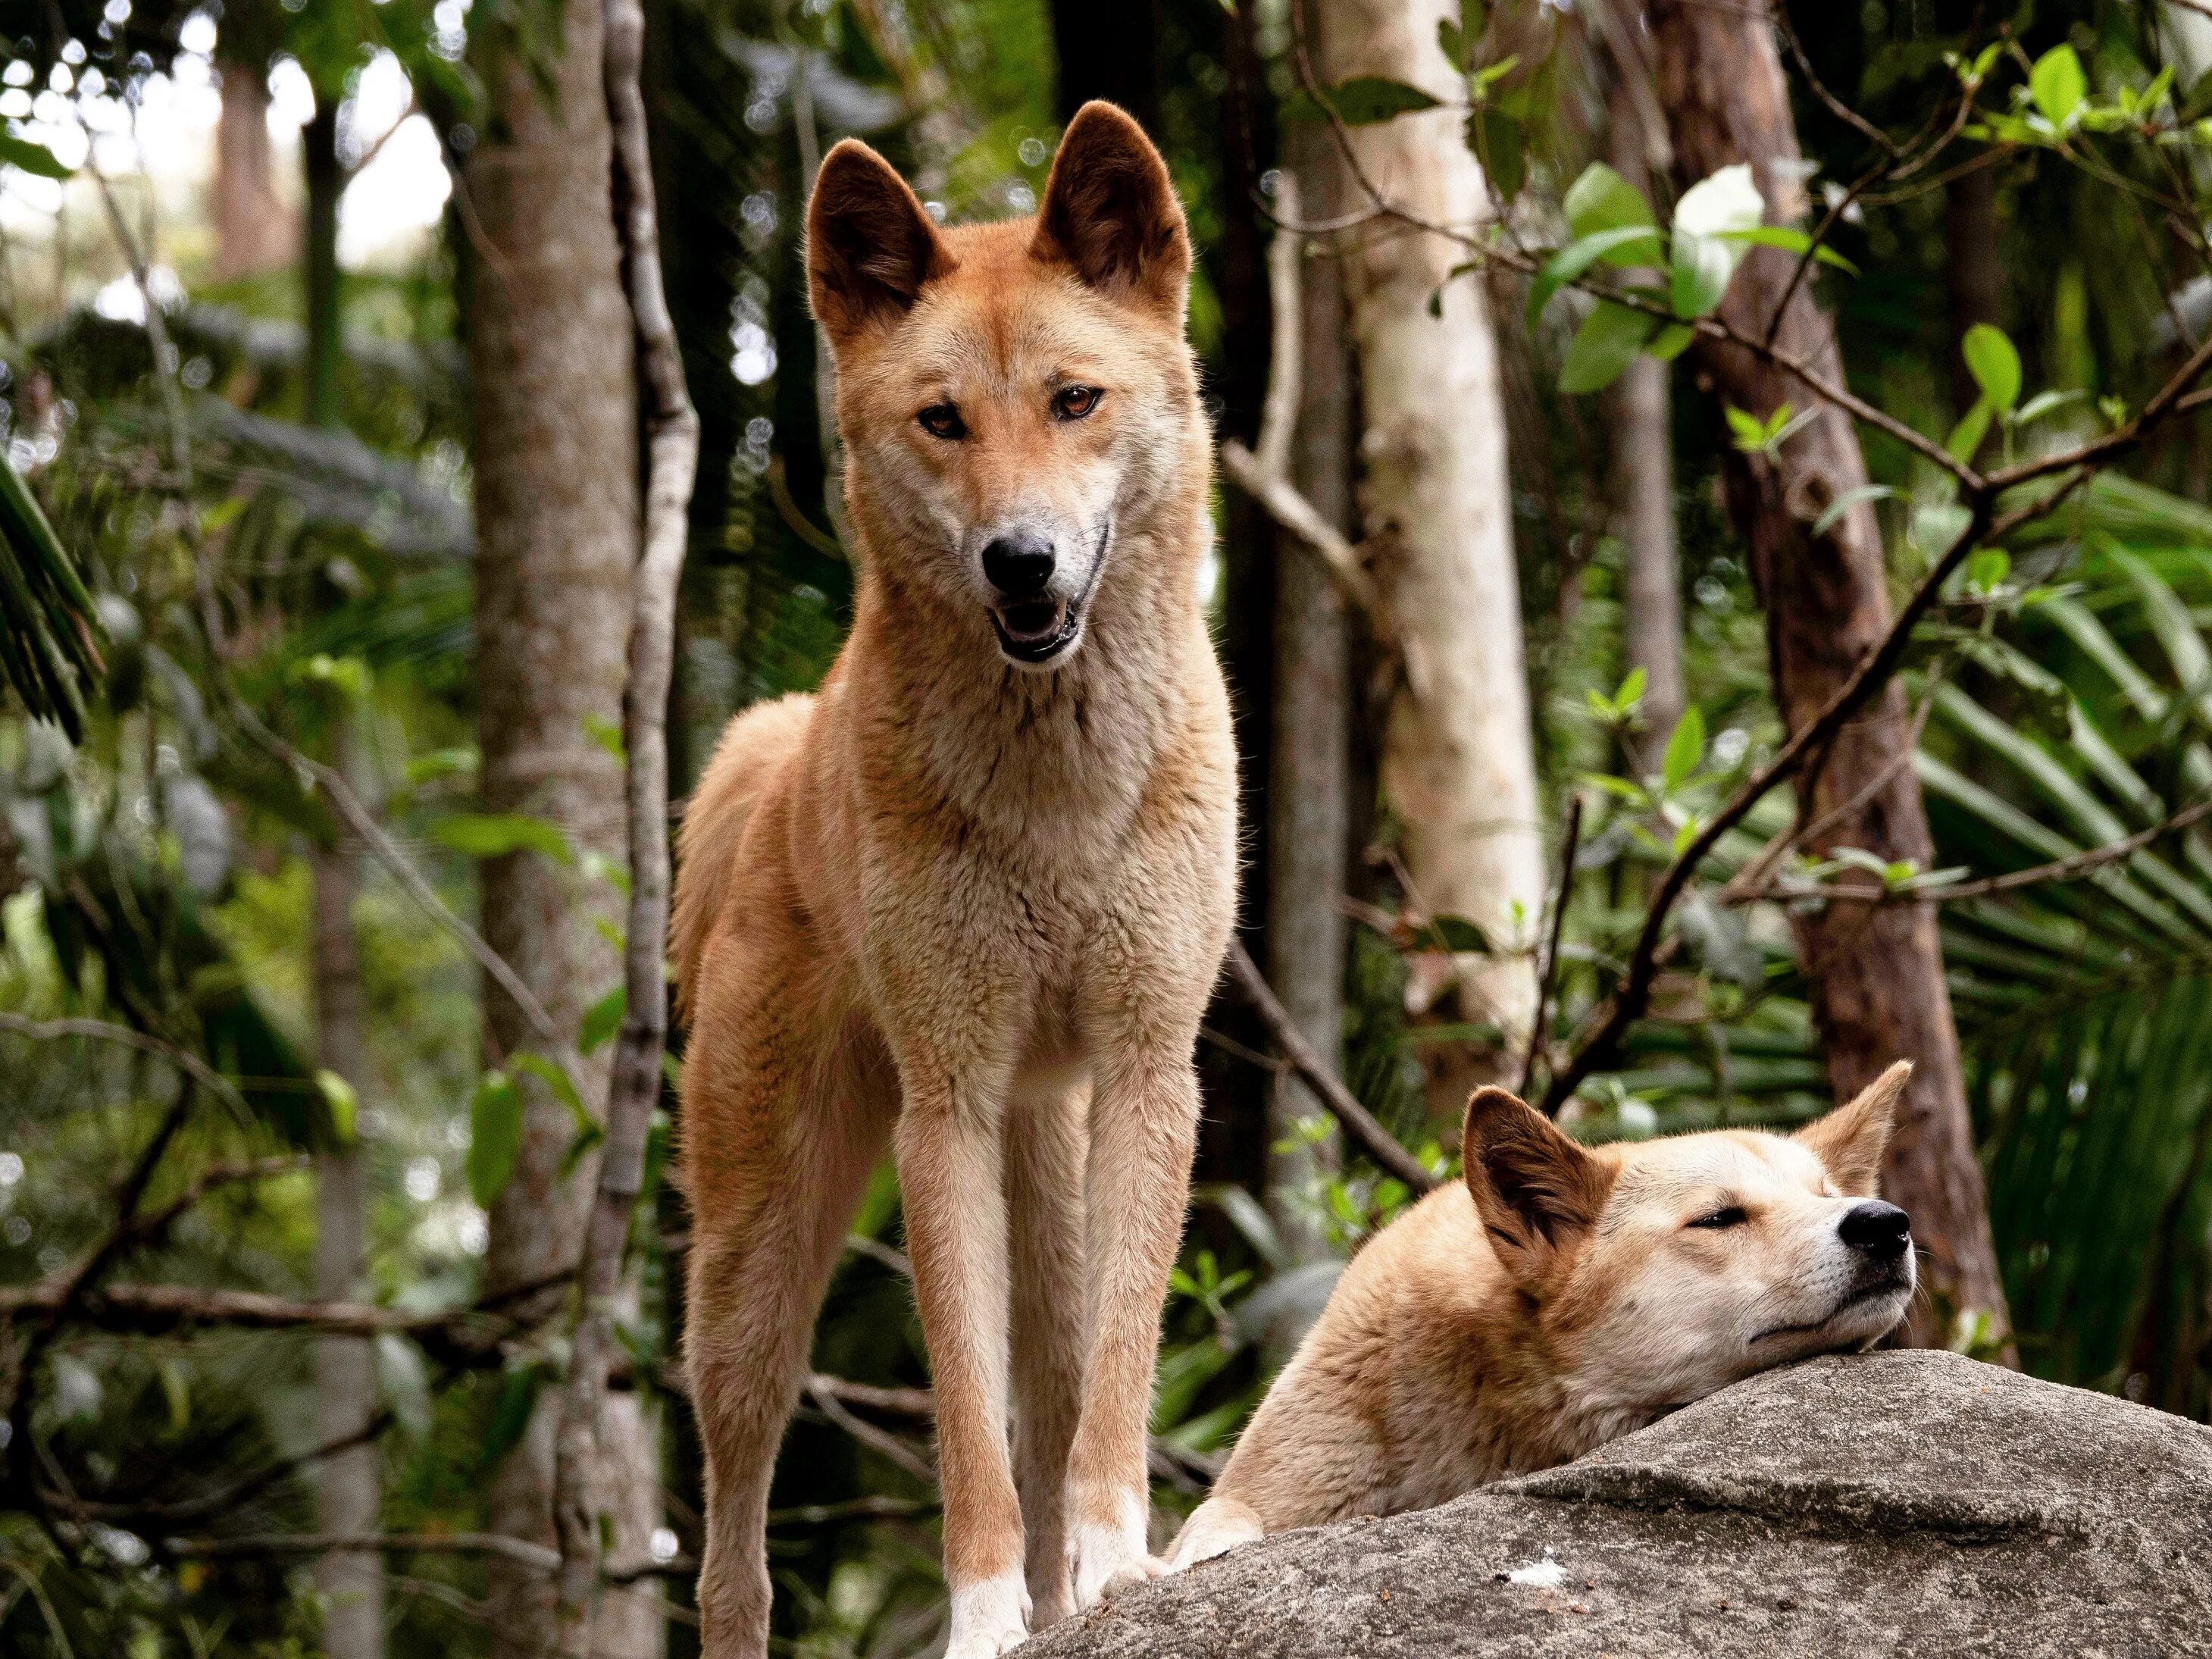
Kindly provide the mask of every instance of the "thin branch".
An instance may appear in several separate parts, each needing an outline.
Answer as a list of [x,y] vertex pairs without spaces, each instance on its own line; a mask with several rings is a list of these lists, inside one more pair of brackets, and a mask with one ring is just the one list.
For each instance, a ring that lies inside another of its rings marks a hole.
[[933,1396],[929,1389],[869,1385],[818,1373],[810,1375],[805,1386],[809,1395],[818,1399],[826,1395],[844,1405],[890,1415],[921,1420],[934,1420]]
[[2167,836],[2183,831],[2212,815],[2212,800],[2182,808],[2159,823],[2122,838],[2045,864],[1985,878],[1881,895],[1887,902],[1916,902],[1931,900],[1944,902],[1990,896],[2038,885],[2077,880],[2128,858]]
[[[123,1282],[90,1287],[65,1309],[68,1322],[119,1334],[158,1335],[182,1329],[216,1326],[264,1331],[292,1331],[368,1337],[388,1334],[408,1336],[441,1359],[473,1367],[494,1362],[503,1340],[527,1334],[528,1325],[495,1314],[493,1302],[432,1312],[410,1312],[370,1304],[293,1298],[261,1292],[172,1284]],[[58,1317],[64,1310],[62,1285],[50,1279],[29,1286],[0,1287],[0,1323]],[[521,1287],[534,1294],[558,1279]]]
[[[1694,873],[1724,835],[1811,752],[1825,747],[1861,705],[1887,683],[1905,655],[1913,628],[1933,604],[1942,586],[1977,545],[1998,540],[2053,511],[2093,474],[2086,466],[2057,489],[1998,517],[1992,517],[1994,489],[1978,489],[1968,523],[1901,608],[1881,642],[1868,654],[1815,718],[1790,736],[1772,758],[1746,781],[1668,868],[1651,902],[1624,981],[1593,1018],[1590,1031],[1547,1089],[1542,1105],[1546,1114],[1554,1116],[1583,1080],[1610,1055],[1628,1027],[1645,1009],[1661,961],[1659,954],[1667,917]],[[2147,428],[2137,422],[2137,441]]]
[[888,1432],[856,1417],[845,1405],[838,1392],[824,1385],[828,1379],[810,1378],[806,1391],[808,1398],[830,1420],[864,1446],[874,1451],[921,1481],[933,1484],[938,1477],[927,1462]]
[[359,1428],[299,1453],[276,1460],[215,1491],[196,1498],[159,1502],[131,1504],[48,1493],[48,1501],[76,1516],[145,1529],[149,1523],[187,1522],[235,1512],[243,1504],[302,1470],[380,1437],[397,1419],[388,1408],[375,1413]]
[[1299,204],[1296,178],[1285,172],[1279,183],[1276,206],[1282,217],[1267,253],[1272,322],[1271,362],[1256,448],[1248,449],[1235,438],[1224,439],[1218,449],[1223,471],[1279,524],[1312,547],[1347,599],[1362,612],[1379,641],[1389,643],[1391,633],[1382,597],[1358,550],[1293,484],[1289,475],[1290,453],[1301,398],[1303,325],[1298,262],[1304,258],[1304,232],[1294,228]]
[[556,1442],[554,1510],[561,1556],[556,1613],[559,1650],[570,1659],[591,1659],[591,1605],[600,1568],[595,1473],[626,1242],[641,1191],[651,1116],[660,1091],[667,1024],[666,942],[670,875],[665,715],[672,672],[675,614],[699,451],[699,431],[664,286],[641,72],[646,22],[641,0],[605,0],[603,78],[615,169],[618,233],[647,420],[647,470],[641,556],[634,575],[628,671],[623,694],[630,890],[624,969],[626,1006],[608,1085],[604,1142],[579,1270],[582,1298]]
[[52,1041],[70,1036],[116,1044],[162,1057],[218,1096],[244,1119],[252,1119],[251,1109],[234,1085],[197,1054],[173,1042],[128,1027],[100,1020],[75,1017],[41,1021],[12,1012],[0,1012],[0,1032],[37,1041]]
[[1562,834],[1559,865],[1559,878],[1553,895],[1550,923],[1543,951],[1535,968],[1538,995],[1518,1091],[1525,1098],[1531,1088],[1539,1059],[1545,1048],[1549,1006],[1554,986],[1565,913],[1572,890],[1575,862],[1579,846],[1583,805],[1580,792],[1571,794]]
[[191,1115],[198,1097],[196,1085],[187,1079],[117,1188],[115,1224],[75,1265],[51,1276],[38,1287],[42,1294],[40,1304],[5,1374],[6,1393],[0,1411],[10,1427],[9,1443],[20,1448],[9,1470],[15,1485],[27,1491],[32,1487],[33,1383],[39,1363],[64,1321],[90,1295],[102,1273],[131,1247],[139,1205],[168,1150]]
[[1419,1194],[1435,1189],[1439,1181],[1352,1095],[1290,1018],[1241,942],[1231,941],[1227,963],[1230,977],[1261,1018],[1287,1060],[1355,1142],[1381,1167]]
[[500,1533],[458,1532],[447,1534],[247,1534],[213,1538],[174,1538],[160,1540],[161,1553],[172,1558],[201,1559],[250,1559],[343,1553],[407,1553],[498,1556],[540,1573],[552,1573],[561,1565],[558,1551]]

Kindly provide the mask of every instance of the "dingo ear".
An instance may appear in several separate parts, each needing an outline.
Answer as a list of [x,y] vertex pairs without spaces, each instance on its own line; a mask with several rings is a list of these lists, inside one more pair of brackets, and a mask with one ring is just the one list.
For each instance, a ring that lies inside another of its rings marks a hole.
[[1613,1179],[1610,1169],[1528,1105],[1502,1088],[1486,1087],[1476,1091],[1468,1103],[1462,1139],[1463,1173],[1484,1226],[1509,1270],[1522,1279],[1539,1276],[1555,1250],[1571,1242],[1593,1224],[1602,1207]]
[[1893,1131],[1897,1107],[1914,1069],[1911,1062],[1899,1060],[1847,1104],[1834,1109],[1794,1137],[1819,1158],[1839,1188],[1848,1196],[1871,1197],[1877,1195],[1881,1160]]
[[1112,104],[1093,100],[1079,110],[1062,137],[1047,185],[1030,255],[1042,262],[1070,264],[1085,283],[1115,298],[1167,312],[1179,320],[1183,313],[1191,256],[1183,214],[1164,162],[1135,120]]
[[927,281],[949,274],[956,264],[930,218],[908,186],[881,156],[863,143],[848,138],[839,142],[822,161],[808,211],[807,257],[811,300],[814,314],[835,342],[842,342],[873,324],[896,319],[912,307]]

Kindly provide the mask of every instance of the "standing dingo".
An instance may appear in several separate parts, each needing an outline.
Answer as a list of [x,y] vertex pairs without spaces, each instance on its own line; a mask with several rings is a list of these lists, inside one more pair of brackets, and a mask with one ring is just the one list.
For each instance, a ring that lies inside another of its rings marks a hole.
[[1211,444],[1183,328],[1190,246],[1166,168],[1140,130],[1117,108],[1093,102],[1067,128],[1036,219],[942,231],[879,155],[848,139],[825,157],[807,219],[811,303],[834,355],[859,583],[854,630],[818,694],[753,708],[731,722],[684,819],[672,939],[681,1006],[688,1014],[681,1169],[695,1218],[688,1286],[687,1365],[708,1463],[699,1602],[708,1659],[762,1659],[769,1634],[764,1504],[819,1303],[868,1170],[892,1146],[937,1404],[952,1659],[996,1655],[1126,1577],[1149,1574],[1146,1429],[1161,1309],[1182,1224],[1199,1107],[1192,1050],[1232,921],[1237,829],[1230,715],[1197,586],[1210,529]]

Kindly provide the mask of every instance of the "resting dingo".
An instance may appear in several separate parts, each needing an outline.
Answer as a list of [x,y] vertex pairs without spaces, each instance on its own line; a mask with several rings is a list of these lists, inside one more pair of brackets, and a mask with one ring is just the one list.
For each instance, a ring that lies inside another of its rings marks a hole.
[[853,632],[818,694],[751,709],[732,722],[684,818],[672,932],[680,1006],[687,1013],[681,1168],[693,1212],[686,1356],[708,1468],[699,1604],[708,1659],[762,1659],[768,1638],[765,1498],[818,1305],[869,1168],[892,1146],[937,1405],[952,1659],[993,1656],[1125,1577],[1147,1574],[1146,1428],[1161,1308],[1182,1225],[1198,1112],[1193,1047],[1233,918],[1237,805],[1229,713],[1197,586],[1210,537],[1211,441],[1183,331],[1190,246],[1165,166],[1127,115],[1092,103],[1068,126],[1036,219],[942,231],[879,155],[848,140],[824,158],[807,224],[811,298],[834,356],[859,581]]
[[1433,1506],[1498,1477],[1562,1463],[1744,1376],[1816,1353],[1869,1346],[1898,1323],[1916,1287],[1907,1215],[1873,1196],[1897,1101],[1911,1068],[1899,1062],[1853,1101],[1792,1137],[1726,1130],[1584,1149],[1504,1091],[1480,1090],[1470,1101],[1463,1134],[1464,1179],[1431,1194],[1382,1232],[1350,1263],[1324,1311],[1251,1420],[1210,1498],[1189,1519],[1170,1556],[1180,1569],[1267,1534],[1341,1518]]

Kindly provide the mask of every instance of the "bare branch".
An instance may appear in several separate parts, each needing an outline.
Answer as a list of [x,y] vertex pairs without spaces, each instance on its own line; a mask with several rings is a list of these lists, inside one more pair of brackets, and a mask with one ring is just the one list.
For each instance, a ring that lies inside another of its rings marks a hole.
[[1558,880],[1553,894],[1550,925],[1542,954],[1536,965],[1538,1000],[1532,1020],[1528,1048],[1523,1065],[1519,1091],[1524,1098],[1530,1091],[1538,1061],[1547,1045],[1547,1028],[1549,1006],[1558,966],[1565,917],[1573,887],[1574,867],[1581,834],[1583,800],[1578,792],[1571,797],[1561,840]]
[[647,471],[641,555],[634,577],[624,708],[630,890],[624,967],[626,1006],[611,1068],[605,1118],[605,1137],[579,1268],[582,1300],[557,1432],[554,1511],[562,1559],[556,1613],[559,1649],[570,1659],[591,1659],[591,1601],[601,1564],[594,1475],[627,1237],[641,1193],[651,1115],[660,1091],[667,1023],[666,937],[671,876],[665,714],[672,674],[675,612],[698,458],[699,429],[665,291],[641,75],[646,22],[641,0],[605,0],[603,79],[614,161],[619,238],[647,417]]
[[1439,1184],[1437,1179],[1349,1092],[1292,1021],[1241,942],[1231,941],[1227,963],[1231,979],[1261,1018],[1285,1059],[1347,1133],[1375,1162],[1419,1194],[1431,1191]]
[[1276,210],[1282,216],[1267,254],[1273,327],[1269,375],[1256,449],[1248,449],[1235,438],[1224,439],[1218,447],[1223,471],[1249,494],[1278,524],[1312,546],[1348,599],[1364,614],[1377,639],[1388,643],[1391,632],[1379,591],[1352,543],[1334,527],[1290,481],[1289,462],[1303,383],[1299,262],[1304,258],[1304,232],[1295,227],[1299,204],[1296,179],[1285,172],[1277,187]]
[[2068,882],[2081,878],[2128,858],[2167,836],[2184,831],[2212,815],[2212,800],[2182,808],[2159,823],[2122,838],[2047,863],[1989,878],[1881,895],[1887,902],[1952,902],[1990,896],[2043,884]]
[[195,1053],[164,1038],[109,1022],[83,1018],[68,1018],[40,1021],[12,1012],[0,1012],[0,1032],[42,1042],[75,1036],[127,1047],[164,1058],[222,1098],[243,1118],[252,1119],[251,1109],[234,1085]]

